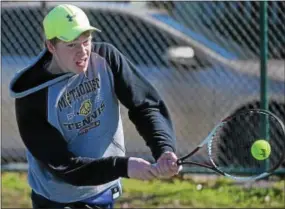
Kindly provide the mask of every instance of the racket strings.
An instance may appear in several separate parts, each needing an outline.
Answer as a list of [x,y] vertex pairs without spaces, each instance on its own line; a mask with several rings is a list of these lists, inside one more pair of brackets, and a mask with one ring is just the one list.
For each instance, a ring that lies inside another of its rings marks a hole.
[[[243,114],[236,117],[232,118],[219,128],[208,145],[208,153],[212,162],[216,168],[228,174],[235,176],[247,176],[258,175],[262,173],[267,172],[279,165],[282,161],[282,157],[285,152],[285,138],[283,129],[279,122],[273,117],[258,113],[251,114]],[[270,144],[271,150],[270,154],[267,159],[261,160],[254,158],[251,152],[251,148],[254,142],[260,139],[266,140]],[[263,122],[266,121],[266,124]],[[267,136],[265,136],[267,132]]]

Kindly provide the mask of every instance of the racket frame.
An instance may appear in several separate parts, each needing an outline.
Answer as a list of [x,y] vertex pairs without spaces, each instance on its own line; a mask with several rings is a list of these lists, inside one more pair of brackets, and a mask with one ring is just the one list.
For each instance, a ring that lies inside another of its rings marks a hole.
[[[177,161],[178,166],[179,165],[194,165],[210,169],[222,175],[233,179],[239,181],[247,181],[260,179],[270,175],[281,165],[284,160],[285,156],[285,152],[283,152],[283,153],[280,160],[278,164],[277,164],[272,168],[268,171],[260,174],[256,176],[248,177],[238,177],[230,175],[219,169],[215,164],[211,157],[211,141],[215,135],[216,131],[226,123],[234,118],[239,115],[245,114],[249,114],[260,113],[267,115],[274,118],[279,124],[281,127],[284,137],[285,135],[285,127],[281,119],[271,112],[267,110],[259,109],[247,109],[249,110],[240,111],[229,116],[220,121],[212,130],[204,140],[193,150],[188,154],[179,158]],[[200,163],[192,161],[186,160],[188,158],[192,156],[197,152],[205,145],[208,144],[208,154],[212,165],[211,165],[204,163]]]

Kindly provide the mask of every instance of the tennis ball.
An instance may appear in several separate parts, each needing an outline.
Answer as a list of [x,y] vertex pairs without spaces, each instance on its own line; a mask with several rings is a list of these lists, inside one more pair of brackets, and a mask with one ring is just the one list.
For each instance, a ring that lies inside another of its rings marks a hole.
[[252,144],[251,149],[251,153],[254,158],[258,160],[263,160],[267,159],[270,155],[271,151],[271,147],[268,141],[261,139],[259,140],[257,140]]

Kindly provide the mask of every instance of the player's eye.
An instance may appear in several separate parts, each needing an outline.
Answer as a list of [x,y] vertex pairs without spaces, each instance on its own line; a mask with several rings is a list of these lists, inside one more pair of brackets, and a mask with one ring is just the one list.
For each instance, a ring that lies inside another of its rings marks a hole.
[[75,44],[68,44],[67,46],[70,48],[73,48],[77,45]]
[[83,43],[85,46],[88,45],[90,40],[89,39],[83,42]]

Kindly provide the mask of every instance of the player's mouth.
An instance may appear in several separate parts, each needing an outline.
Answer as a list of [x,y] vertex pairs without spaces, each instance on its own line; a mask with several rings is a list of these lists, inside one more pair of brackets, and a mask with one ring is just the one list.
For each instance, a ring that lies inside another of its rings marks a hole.
[[86,58],[81,59],[78,61],[76,61],[76,65],[79,67],[85,67],[87,64],[87,58],[88,60],[87,56]]

